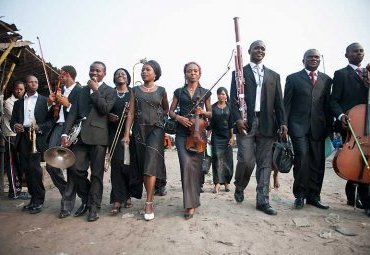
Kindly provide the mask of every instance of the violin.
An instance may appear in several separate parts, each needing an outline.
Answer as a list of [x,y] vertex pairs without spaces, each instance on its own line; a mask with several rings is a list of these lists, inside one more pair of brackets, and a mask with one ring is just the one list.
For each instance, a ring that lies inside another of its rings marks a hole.
[[[193,123],[190,127],[190,135],[187,136],[185,146],[187,150],[193,152],[198,153],[202,153],[205,151],[207,144],[207,139],[205,129],[208,125],[207,121],[200,117],[197,111],[194,112],[196,113],[189,118],[189,120]],[[198,96],[196,105],[199,105],[200,101]]]
[[[344,179],[367,184],[370,184],[370,165],[369,161],[370,157],[370,88],[368,91],[368,97],[367,104],[359,104],[350,109],[347,114],[348,118],[348,127],[347,136],[342,149],[338,150],[333,159],[333,168],[338,175]],[[363,78],[364,86],[369,87],[369,78],[370,66],[369,63],[363,71]]]
[[[59,117],[60,109],[61,105],[60,103],[56,101],[54,106],[53,117],[56,119],[60,118]],[[58,96],[56,95],[61,95],[61,82],[59,77],[58,82],[55,89],[55,95]]]

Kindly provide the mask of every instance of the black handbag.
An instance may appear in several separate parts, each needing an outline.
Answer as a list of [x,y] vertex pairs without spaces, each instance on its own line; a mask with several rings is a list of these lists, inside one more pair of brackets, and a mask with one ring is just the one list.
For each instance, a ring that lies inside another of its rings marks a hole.
[[165,118],[164,125],[164,129],[165,133],[170,134],[176,134],[177,127],[178,123],[177,121],[171,118]]
[[288,137],[287,141],[283,141],[279,139],[279,141],[274,143],[273,146],[273,167],[282,173],[289,173],[293,165],[294,156],[293,147],[289,138]]

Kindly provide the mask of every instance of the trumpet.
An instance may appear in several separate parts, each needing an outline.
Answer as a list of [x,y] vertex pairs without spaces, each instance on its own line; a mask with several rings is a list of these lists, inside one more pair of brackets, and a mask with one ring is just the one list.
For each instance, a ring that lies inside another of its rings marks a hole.
[[33,154],[38,153],[36,146],[36,131],[37,125],[35,121],[32,121],[29,130],[29,138],[32,143],[31,152]]
[[[107,172],[110,168],[111,160],[115,150],[121,131],[124,126],[124,122],[127,116],[127,114],[129,107],[129,102],[126,102],[125,106],[122,112],[121,118],[120,118],[118,126],[113,140],[112,144],[109,149],[107,157],[106,157],[104,169]],[[124,164],[128,163],[129,165],[129,159],[127,163],[127,161],[126,159],[129,152],[127,149],[127,151],[125,150],[124,152],[125,160]]]
[[133,73],[132,71],[133,77],[133,86],[140,85],[144,84],[140,81],[135,81],[135,69],[136,65],[141,64],[145,64],[147,61],[147,59],[145,58],[141,59],[140,58],[139,62],[135,63],[133,67]]

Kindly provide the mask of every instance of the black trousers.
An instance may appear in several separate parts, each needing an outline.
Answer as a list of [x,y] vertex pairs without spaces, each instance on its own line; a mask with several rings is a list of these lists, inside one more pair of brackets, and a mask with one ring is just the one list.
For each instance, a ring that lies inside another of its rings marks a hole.
[[[99,145],[93,145],[81,144],[77,143],[72,149],[76,157],[76,162],[73,168],[71,168],[73,177],[76,184],[78,192],[81,197],[83,203],[87,203],[88,206],[92,208],[100,208],[102,199],[103,187],[104,165],[107,146]],[[88,177],[88,172],[89,166],[91,172],[89,181]]]
[[295,137],[291,136],[292,143],[294,150],[294,161],[293,174],[294,176],[293,193],[295,197],[306,198],[312,200],[320,200],[320,196],[325,170],[325,143],[322,141],[315,141],[310,138],[309,135],[302,137]]
[[29,138],[29,132],[24,132],[20,134],[19,150],[20,166],[23,172],[25,173],[28,190],[31,196],[31,201],[29,202],[38,205],[43,204],[45,199],[45,190],[42,179],[43,175],[42,169],[40,164],[41,158],[41,153],[39,152],[35,153],[31,153],[32,143]]

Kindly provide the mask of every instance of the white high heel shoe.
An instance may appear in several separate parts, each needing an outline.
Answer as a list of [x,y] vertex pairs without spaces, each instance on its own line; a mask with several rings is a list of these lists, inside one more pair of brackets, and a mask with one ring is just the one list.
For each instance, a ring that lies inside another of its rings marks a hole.
[[[154,218],[154,211],[151,212],[153,213],[145,213],[145,208],[144,209],[144,219],[147,221],[153,220]],[[145,207],[148,205],[152,205],[153,204],[153,202],[145,202]],[[153,206],[152,206],[152,210],[153,210]]]

